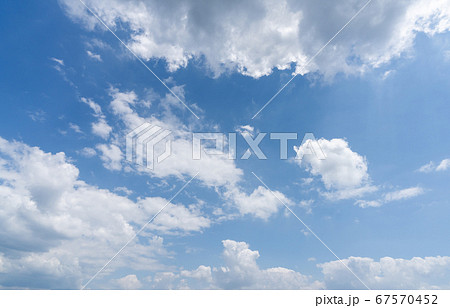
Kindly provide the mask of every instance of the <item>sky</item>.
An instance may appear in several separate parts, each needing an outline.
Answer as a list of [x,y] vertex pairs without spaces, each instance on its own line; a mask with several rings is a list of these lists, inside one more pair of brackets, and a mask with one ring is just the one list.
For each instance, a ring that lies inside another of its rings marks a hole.
[[[0,47],[0,289],[446,289],[450,289],[450,206],[448,185],[450,178],[449,107],[450,87],[450,4],[449,0],[425,1],[352,0],[340,1],[194,1],[83,0],[19,1],[6,0],[0,3],[0,31],[3,42]],[[171,155],[152,169],[126,160],[126,135],[146,122],[171,131]],[[204,153],[199,161],[192,158],[192,133],[224,133],[227,147],[229,133],[237,133],[236,159]],[[306,154],[300,161],[295,156],[309,147],[301,141],[306,133],[312,133],[326,158]],[[251,149],[249,159],[241,159],[249,147],[244,137],[254,139],[261,133],[267,133],[259,146],[268,159],[259,159]],[[269,139],[270,133],[297,133],[298,139],[288,141],[287,159],[280,159],[280,141]],[[261,111],[262,107],[283,87],[282,91]]]

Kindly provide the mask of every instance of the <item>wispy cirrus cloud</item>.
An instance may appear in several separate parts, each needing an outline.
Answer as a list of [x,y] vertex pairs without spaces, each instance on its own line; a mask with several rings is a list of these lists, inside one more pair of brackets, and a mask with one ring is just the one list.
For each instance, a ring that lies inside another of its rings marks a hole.
[[427,164],[424,165],[420,167],[417,171],[424,173],[428,173],[438,171],[444,171],[450,168],[450,159],[443,159],[440,163],[436,163],[432,161],[431,161]]

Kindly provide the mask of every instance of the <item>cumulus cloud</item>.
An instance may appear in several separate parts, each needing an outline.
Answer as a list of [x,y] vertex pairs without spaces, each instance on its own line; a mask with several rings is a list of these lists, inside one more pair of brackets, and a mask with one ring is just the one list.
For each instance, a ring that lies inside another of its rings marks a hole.
[[203,265],[192,271],[185,271],[181,273],[184,277],[196,278],[207,283],[202,286],[206,288],[235,289],[319,289],[323,288],[323,284],[314,280],[310,277],[286,268],[280,267],[261,269],[257,263],[257,260],[260,256],[258,251],[249,249],[249,245],[244,242],[239,242],[231,240],[224,240],[223,243],[224,248],[223,252],[224,266],[217,268]]
[[[223,253],[224,265],[220,267],[213,267],[203,265],[192,271],[182,271],[180,277],[195,278],[182,283],[199,288],[245,289],[366,289],[359,281],[339,260],[322,263],[317,265],[324,276],[318,281],[292,270],[280,267],[261,269],[257,263],[260,253],[250,249],[248,243],[229,240],[223,240],[224,249]],[[450,287],[448,278],[450,274],[450,257],[436,257],[415,257],[411,259],[384,257],[377,261],[371,258],[351,257],[342,260],[370,289],[445,289]],[[313,257],[307,261],[316,261]]]
[[[337,139],[327,140],[322,138],[318,142],[322,150],[326,154],[326,159],[320,159],[315,155],[304,155],[302,161],[297,161],[301,164],[305,164],[308,171],[313,175],[320,176],[323,183],[327,189],[343,189],[359,187],[366,183],[369,178],[367,171],[368,169],[366,159],[357,153],[351,150],[347,141],[343,139]],[[309,145],[305,143],[299,147],[295,147],[296,152],[302,151],[307,152],[302,148]]]
[[107,169],[114,171],[120,171],[122,168],[122,160],[123,156],[122,152],[118,146],[111,144],[112,145],[100,144],[96,147],[100,154],[101,152],[100,157],[103,162],[103,166]]
[[96,122],[92,123],[92,133],[104,139],[107,139],[109,136],[112,130],[112,127],[108,125],[105,119],[101,118]]
[[[411,259],[406,259],[385,257],[377,261],[370,258],[352,257],[342,260],[370,289],[446,289],[450,287],[448,278],[450,274],[450,257],[439,257],[415,257]],[[324,281],[328,289],[364,289],[364,286],[338,261],[333,261],[318,265],[321,269],[324,276]]]
[[[377,190],[377,187],[370,185],[367,162],[365,158],[356,152],[352,151],[347,141],[343,139],[335,139],[327,140],[323,138],[317,141],[321,151],[326,155],[325,159],[321,159],[317,155],[311,154],[303,155],[301,160],[293,160],[299,165],[307,170],[314,176],[319,176],[325,187],[328,191],[323,194],[330,199],[345,199],[354,198]],[[305,142],[300,146],[293,149],[298,153],[310,153],[311,143]]]
[[134,290],[139,289],[142,287],[142,283],[139,280],[136,275],[128,275],[119,279],[115,280],[116,285],[117,283],[118,288],[125,290]]
[[283,202],[287,205],[291,205],[292,201],[288,199],[285,195],[277,191],[272,192],[264,187],[260,186],[250,194],[246,194],[237,188],[233,188],[227,191],[225,195],[235,204],[242,215],[250,214],[256,217],[266,220],[274,214],[278,212],[279,208],[283,206]]
[[[149,197],[135,201],[106,190],[89,185],[79,179],[79,170],[69,162],[64,153],[51,154],[18,142],[10,142],[0,137],[0,203],[2,207],[0,213],[0,245],[1,249],[0,260],[1,268],[0,285],[4,287],[55,288],[78,288],[82,281],[86,282],[119,248],[131,238],[137,228],[147,222],[168,201],[158,197]],[[117,258],[99,278],[119,267],[146,270],[165,269],[158,259],[169,254],[163,243],[163,239],[152,232],[185,234],[202,230],[210,225],[209,219],[202,214],[197,204],[187,206],[171,203],[168,207],[168,211],[156,219],[149,229],[129,245],[126,256]]]
[[[297,73],[318,72],[331,77],[337,73],[358,74],[383,65],[398,57],[411,54],[417,33],[424,33],[430,36],[448,31],[450,27],[450,0],[428,1],[424,0],[374,1],[311,63],[305,68],[306,63],[366,2],[354,0],[337,2],[331,1],[257,1],[253,0],[228,2],[214,1],[203,2],[187,1],[181,3],[170,1],[87,0],[86,4],[95,11],[106,24],[114,29],[125,24],[130,34],[127,42],[135,53],[147,60],[154,58],[166,59],[168,70],[173,71],[186,66],[190,60],[197,61],[203,57],[207,66],[216,76],[226,71],[232,70],[257,78],[271,73],[274,68],[287,69],[293,66]],[[69,16],[92,30],[103,27],[78,1],[59,0]]]

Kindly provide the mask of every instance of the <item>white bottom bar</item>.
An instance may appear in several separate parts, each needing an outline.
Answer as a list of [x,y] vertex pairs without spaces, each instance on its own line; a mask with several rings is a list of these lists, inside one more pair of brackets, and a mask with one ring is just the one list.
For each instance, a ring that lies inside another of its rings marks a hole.
[[368,291],[353,291],[349,290],[341,291],[245,291],[90,291],[23,291],[5,290],[0,292],[0,307],[43,307],[47,308],[74,307],[189,307],[201,308],[222,307],[277,307],[281,308],[338,307],[440,307],[450,308],[450,291],[437,290],[403,291],[398,290]]

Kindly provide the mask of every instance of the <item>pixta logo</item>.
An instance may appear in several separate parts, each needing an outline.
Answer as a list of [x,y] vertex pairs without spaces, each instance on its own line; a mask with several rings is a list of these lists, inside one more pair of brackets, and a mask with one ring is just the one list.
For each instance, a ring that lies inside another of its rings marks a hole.
[[[226,139],[227,135],[222,133],[193,133],[193,140],[192,155],[193,159],[198,160],[202,158],[202,152],[206,155],[226,155],[230,159],[238,159],[237,152],[237,139],[238,133],[229,133]],[[298,133],[259,133],[253,136],[249,133],[244,132],[239,134],[245,142],[248,147],[244,154],[238,158],[244,161],[248,159],[254,154],[257,159],[264,160],[268,158],[260,147],[261,142],[268,134],[270,139],[279,141],[279,159],[284,160],[288,159],[288,140],[298,140]],[[299,147],[293,146],[296,153],[295,159],[301,161],[305,155],[314,155],[317,159],[324,160],[326,156],[317,140],[312,133],[306,133]]]
[[[192,133],[192,160],[200,160],[206,156],[213,155],[221,155],[226,157],[231,160],[248,160],[253,154],[257,159],[264,160],[268,158],[261,147],[261,143],[267,136],[279,144],[279,159],[284,160],[288,159],[288,140],[294,141],[298,140],[298,133],[258,133],[253,135],[247,132],[237,133],[202,132],[204,133]],[[126,135],[126,159],[131,162],[141,165],[153,170],[157,164],[162,162],[172,154],[172,132],[159,126],[148,123],[144,123]],[[327,158],[315,136],[311,133],[306,133],[300,145],[292,147],[296,154],[294,159],[301,161],[305,155],[312,155],[321,160]],[[243,154],[238,156],[237,151],[238,139],[248,147]]]
[[[172,133],[170,130],[164,129],[156,125],[152,125],[149,123],[144,123],[126,135],[126,159],[131,162],[141,165],[153,170],[156,164],[160,163],[170,156],[172,152],[172,143],[170,137]],[[159,145],[163,145],[162,149]]]

